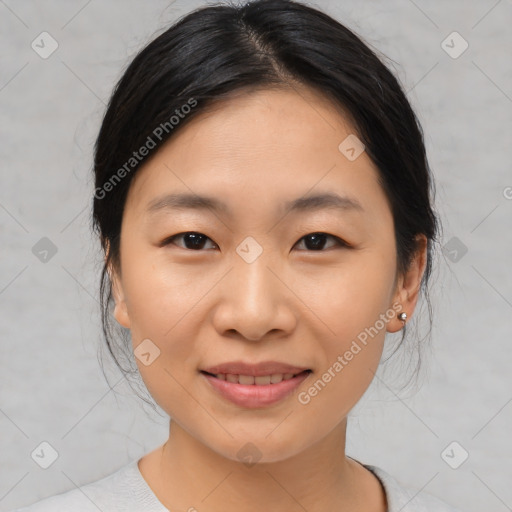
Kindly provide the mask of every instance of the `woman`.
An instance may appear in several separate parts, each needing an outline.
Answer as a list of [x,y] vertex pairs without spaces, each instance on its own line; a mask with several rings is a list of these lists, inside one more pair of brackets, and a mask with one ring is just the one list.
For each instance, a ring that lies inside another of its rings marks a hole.
[[432,204],[432,184],[420,126],[397,80],[370,49],[346,27],[320,11],[290,0],[257,0],[241,6],[210,6],[190,13],[149,44],[136,56],[114,89],[95,147],[94,222],[105,253],[102,287],[104,330],[108,347],[117,358],[108,315],[131,333],[131,349],[144,383],[157,404],[172,418],[166,443],[104,479],[45,500],[23,510],[257,511],[332,510],[378,512],[456,510],[432,496],[405,489],[382,469],[360,463],[345,454],[347,416],[370,385],[381,358],[386,333],[404,332],[422,291],[426,293],[438,223]]

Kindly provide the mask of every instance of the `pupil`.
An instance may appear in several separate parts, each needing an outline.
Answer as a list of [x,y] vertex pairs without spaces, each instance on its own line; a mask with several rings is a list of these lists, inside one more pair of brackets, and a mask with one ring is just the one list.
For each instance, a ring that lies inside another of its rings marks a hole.
[[306,245],[308,245],[307,240],[312,241],[312,244],[309,244],[311,248],[317,249],[323,247],[323,245],[325,241],[325,235],[323,234],[311,234],[313,235],[308,235],[306,238]]
[[[195,233],[189,233],[185,235],[184,236],[184,240],[187,241],[192,241],[191,245],[194,249],[203,247],[205,241],[203,235]],[[186,243],[186,245],[190,245],[188,244]]]

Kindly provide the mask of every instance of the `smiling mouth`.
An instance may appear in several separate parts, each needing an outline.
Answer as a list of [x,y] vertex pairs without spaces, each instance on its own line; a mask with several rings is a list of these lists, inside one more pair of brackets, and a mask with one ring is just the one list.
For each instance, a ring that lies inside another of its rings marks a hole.
[[215,374],[204,371],[201,371],[201,373],[220,380],[235,384],[261,386],[276,384],[278,384],[284,381],[290,380],[300,375],[312,373],[312,370],[308,369],[301,372],[295,373],[279,373],[257,376],[238,374],[230,374],[223,373]]
[[212,390],[219,394],[222,398],[227,400],[239,407],[248,408],[262,408],[282,402],[293,393],[312,373],[311,369],[301,370],[297,368],[295,373],[275,373],[264,375],[256,375],[221,373],[212,373],[203,370],[199,371]]

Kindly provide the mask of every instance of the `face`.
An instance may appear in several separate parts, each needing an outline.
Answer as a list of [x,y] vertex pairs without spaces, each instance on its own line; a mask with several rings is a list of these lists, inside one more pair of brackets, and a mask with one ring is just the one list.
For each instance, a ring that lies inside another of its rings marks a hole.
[[[230,99],[214,111],[195,118],[154,154],[132,181],[124,212],[121,235],[121,272],[113,274],[116,321],[131,330],[136,359],[142,378],[155,401],[185,430],[204,445],[230,459],[238,460],[249,442],[256,446],[262,462],[283,460],[315,444],[341,423],[369,386],[380,359],[386,331],[395,331],[403,327],[395,314],[403,310],[411,317],[424,264],[421,259],[408,276],[398,276],[393,218],[374,165],[364,151],[357,158],[340,143],[356,132],[328,100],[305,88],[299,94],[294,91],[255,91]],[[198,201],[203,196],[213,202]]]

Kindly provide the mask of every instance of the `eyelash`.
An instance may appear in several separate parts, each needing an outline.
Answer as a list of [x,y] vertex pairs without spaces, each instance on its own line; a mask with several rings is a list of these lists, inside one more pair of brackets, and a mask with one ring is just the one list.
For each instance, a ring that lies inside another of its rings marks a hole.
[[[322,232],[312,232],[302,237],[294,246],[296,245],[304,239],[309,236],[316,235],[323,235],[336,241],[338,247],[343,248],[348,248],[351,246],[340,238],[334,235]],[[174,241],[175,239],[183,236],[192,234],[204,236],[208,240],[212,240],[204,234],[198,232],[192,231],[188,231],[186,232],[180,233],[167,238],[161,242],[161,246],[174,245]],[[325,248],[317,251],[313,250],[306,250],[306,252],[326,252]],[[177,246],[179,247],[188,250],[196,252],[201,252],[201,249],[197,250],[192,249],[188,249],[185,247]],[[216,244],[212,241],[216,245]]]

